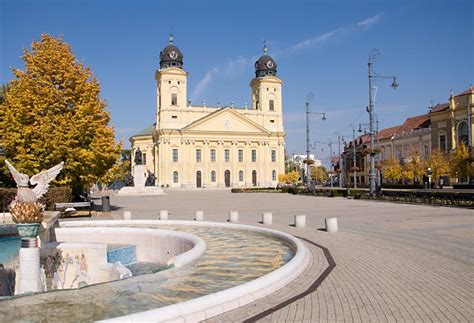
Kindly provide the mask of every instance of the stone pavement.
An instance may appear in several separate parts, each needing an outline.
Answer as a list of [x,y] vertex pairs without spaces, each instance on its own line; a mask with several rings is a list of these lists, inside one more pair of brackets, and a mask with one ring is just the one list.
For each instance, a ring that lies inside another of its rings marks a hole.
[[[170,212],[170,219],[191,220],[196,210],[204,210],[205,220],[214,221],[225,221],[229,210],[239,211],[240,223],[260,225],[262,211],[273,212],[273,228],[304,238],[313,255],[312,264],[299,279],[268,297],[208,320],[214,322],[254,320],[277,322],[289,321],[296,322],[394,322],[398,321],[457,322],[474,322],[474,275],[473,264],[474,210],[398,204],[337,198],[314,197],[272,193],[231,193],[226,190],[213,191],[169,191],[168,195],[153,197],[112,197],[111,201],[118,215],[124,210],[132,210],[133,218],[146,219],[155,219],[163,208]],[[318,229],[323,228],[325,217],[338,217],[340,232],[328,233]],[[290,226],[296,214],[307,214],[307,228],[297,228]],[[332,260],[336,263],[334,269],[329,265]]]

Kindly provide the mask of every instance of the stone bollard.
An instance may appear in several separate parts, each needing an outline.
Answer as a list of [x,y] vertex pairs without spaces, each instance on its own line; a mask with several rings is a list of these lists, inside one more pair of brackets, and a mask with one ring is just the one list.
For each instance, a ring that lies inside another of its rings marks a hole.
[[195,221],[204,221],[204,211],[200,210],[197,210],[195,214]]
[[123,220],[131,220],[132,218],[132,212],[130,211],[124,211],[123,214]]
[[306,225],[306,216],[304,215],[295,215],[294,218],[294,223],[295,227],[305,227]]
[[19,253],[19,293],[34,292],[40,291],[40,252],[39,248],[32,248],[34,247],[27,248],[21,247]]
[[329,232],[336,232],[338,231],[338,227],[337,218],[333,217],[335,218],[327,218],[325,219],[326,231]]
[[168,220],[168,211],[166,210],[161,210],[160,212],[159,219],[162,220]]
[[229,221],[233,223],[238,222],[238,211],[230,211],[229,214]]
[[272,225],[272,213],[270,212],[265,212],[263,213],[262,214],[262,223],[265,225]]

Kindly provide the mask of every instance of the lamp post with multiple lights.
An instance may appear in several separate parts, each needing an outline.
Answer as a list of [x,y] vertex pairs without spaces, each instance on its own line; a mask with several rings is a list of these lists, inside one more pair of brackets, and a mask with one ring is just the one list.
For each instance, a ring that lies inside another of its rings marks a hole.
[[326,119],[326,114],[323,112],[313,112],[309,110],[309,102],[313,100],[315,96],[312,93],[308,94],[307,99],[305,104],[306,108],[306,162],[306,186],[309,191],[310,187],[311,178],[310,173],[310,149],[311,147],[310,140],[309,115],[311,114],[322,115],[322,120],[325,121]]
[[373,195],[375,194],[376,183],[375,164],[375,148],[374,125],[374,107],[373,88],[372,84],[373,82],[373,78],[392,79],[392,88],[395,89],[398,87],[395,76],[388,76],[380,75],[374,72],[373,67],[373,63],[374,59],[380,52],[376,49],[372,49],[369,54],[368,63],[368,75],[369,97],[369,104],[367,108],[367,112],[369,113],[370,144],[370,170],[369,174],[370,186],[370,194]]

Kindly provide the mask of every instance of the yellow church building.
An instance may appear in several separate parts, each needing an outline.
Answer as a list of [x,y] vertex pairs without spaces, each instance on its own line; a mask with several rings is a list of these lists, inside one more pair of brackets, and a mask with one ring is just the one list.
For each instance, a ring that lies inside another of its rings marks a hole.
[[264,53],[255,63],[255,76],[250,83],[252,103],[250,107],[238,108],[233,106],[213,107],[204,105],[200,106],[191,105],[187,96],[187,73],[183,68],[183,54],[173,43],[171,35],[169,45],[160,52],[160,66],[155,75],[157,94],[156,120],[154,124],[130,138],[132,146],[132,170],[134,165],[134,155],[138,148],[142,152],[144,168],[156,177],[156,185],[164,187],[181,188],[252,187],[261,187],[276,186],[278,182],[278,174],[284,174],[284,134],[282,107],[282,82],[277,76],[277,65],[264,45]]

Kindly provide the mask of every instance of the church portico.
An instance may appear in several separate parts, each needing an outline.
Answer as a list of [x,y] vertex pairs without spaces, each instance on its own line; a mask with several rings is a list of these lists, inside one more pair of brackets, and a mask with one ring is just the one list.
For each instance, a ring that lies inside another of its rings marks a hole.
[[157,180],[156,185],[174,188],[209,188],[274,186],[278,184],[278,174],[284,173],[284,136],[281,100],[281,81],[276,75],[276,65],[265,49],[264,59],[256,62],[256,78],[250,82],[252,90],[252,104],[250,108],[191,106],[186,96],[187,74],[182,68],[183,64],[182,53],[171,43],[160,53],[160,66],[155,75],[157,86],[157,115],[154,127],[148,128],[131,138],[133,152],[146,145],[150,159],[146,164],[147,170],[154,174]]

